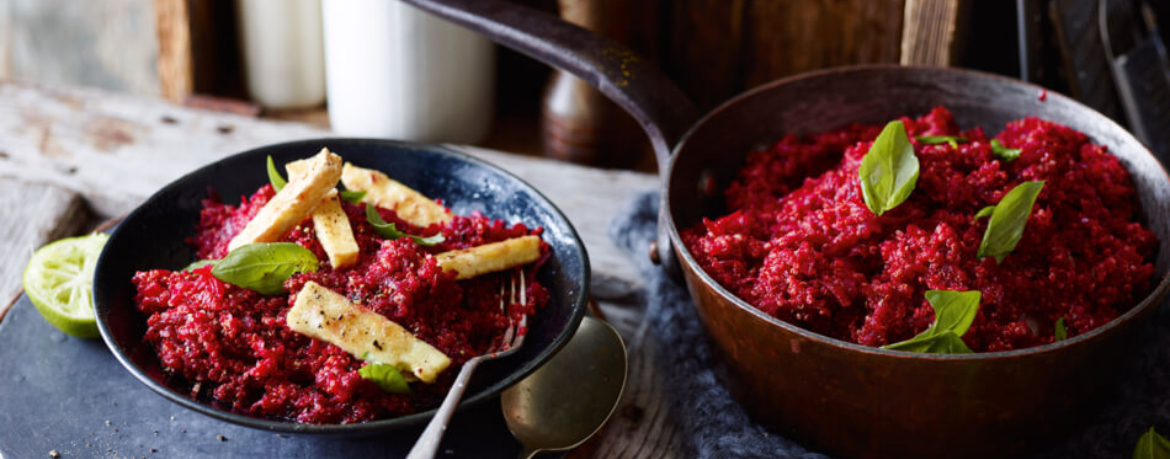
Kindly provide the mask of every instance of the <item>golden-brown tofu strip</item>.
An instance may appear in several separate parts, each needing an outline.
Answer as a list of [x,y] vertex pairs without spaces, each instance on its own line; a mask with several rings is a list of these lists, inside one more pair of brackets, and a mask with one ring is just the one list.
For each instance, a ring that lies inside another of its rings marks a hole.
[[303,176],[308,171],[309,163],[312,158],[306,158],[294,161],[285,164],[285,167],[289,181],[295,180]]
[[339,193],[335,190],[330,190],[312,213],[315,232],[319,241],[330,260],[331,265],[336,269],[347,267],[356,263],[359,259],[360,249],[356,241],[348,218],[340,204]]
[[309,216],[329,191],[334,189],[341,174],[342,164],[341,157],[323,148],[320,153],[311,158],[303,175],[292,180],[273,197],[229,244],[229,250],[233,250],[243,245],[259,242],[271,242],[279,240],[290,230]]
[[300,291],[294,304],[287,313],[286,320],[290,329],[307,336],[334,344],[354,356],[396,367],[406,376],[429,384],[450,365],[450,359],[439,350],[412,335],[409,331],[383,316],[351,302],[345,297],[310,280]]
[[530,263],[539,258],[540,254],[540,237],[532,235],[520,237],[470,248],[441,253],[435,256],[441,269],[457,272],[457,279],[466,279],[493,272],[500,271]]
[[363,200],[376,206],[394,210],[400,218],[410,223],[423,228],[435,223],[445,223],[451,220],[452,216],[442,205],[378,171],[357,167],[345,162],[341,179],[347,190],[363,190],[367,192]]

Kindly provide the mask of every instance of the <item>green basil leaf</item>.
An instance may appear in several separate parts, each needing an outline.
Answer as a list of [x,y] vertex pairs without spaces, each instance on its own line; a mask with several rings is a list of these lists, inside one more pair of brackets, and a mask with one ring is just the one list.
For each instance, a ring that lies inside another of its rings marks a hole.
[[270,181],[275,191],[280,191],[287,183],[276,168],[273,160],[271,156],[267,156],[267,173]]
[[1056,321],[1054,328],[1054,342],[1063,341],[1068,337],[1064,319],[1063,316]]
[[925,293],[925,297],[931,305],[935,312],[936,317],[935,324],[931,327],[935,333],[952,332],[960,336],[966,333],[976,316],[981,298],[980,290],[962,291],[930,290]]
[[981,298],[981,292],[977,290],[965,291],[930,290],[925,293],[926,298],[934,310],[937,319],[930,327],[909,340],[883,346],[882,349],[900,350],[909,352],[947,354],[972,353],[961,339],[962,335],[966,333],[976,316]]
[[987,217],[991,216],[994,211],[996,207],[995,205],[991,205],[983,208],[975,214],[974,219],[977,220],[980,218]]
[[941,334],[932,336],[927,338],[915,338],[906,341],[885,346],[882,348],[893,350],[899,350],[907,352],[938,354],[964,354],[973,353],[962,340],[960,336],[952,332],[946,332]]
[[965,142],[968,140],[964,137],[958,136],[917,136],[916,139],[923,144],[932,145],[946,143],[950,144],[951,148],[958,149],[958,142]]
[[1170,441],[1158,434],[1151,425],[1149,430],[1138,439],[1133,454],[1133,459],[1170,459]]
[[371,362],[357,370],[359,374],[363,379],[369,380],[374,383],[386,392],[396,394],[407,394],[411,393],[408,383],[401,373],[393,365]]
[[902,122],[894,121],[887,124],[864,157],[859,168],[859,175],[865,203],[869,209],[877,215],[881,215],[885,212],[894,208],[906,200],[914,189],[919,175],[919,163]]
[[977,252],[978,257],[994,256],[998,264],[1003,262],[1004,257],[1015,249],[1022,235],[1036,199],[1044,185],[1045,181],[1029,181],[1018,185],[1004,195],[993,211],[982,241]]
[[362,190],[344,190],[340,192],[340,198],[345,201],[352,204],[356,204],[360,202],[366,195],[368,191]]
[[212,274],[221,281],[267,295],[277,295],[285,292],[283,283],[295,274],[307,272],[317,272],[319,265],[319,261],[312,251],[297,244],[284,242],[280,243],[255,243],[242,246],[232,251],[213,268]]
[[1019,149],[1006,148],[998,139],[991,139],[991,146],[993,155],[1002,160],[1009,162],[1018,158],[1023,150]]
[[199,260],[194,262],[193,262],[184,268],[183,267],[183,271],[192,271],[203,267],[209,264],[215,265],[219,260]]
[[395,240],[404,237],[409,237],[418,244],[424,246],[432,246],[444,241],[445,237],[441,233],[428,237],[421,237],[408,234],[397,229],[395,224],[385,222],[373,205],[366,203],[366,216],[368,221],[373,227],[375,232],[386,239]]

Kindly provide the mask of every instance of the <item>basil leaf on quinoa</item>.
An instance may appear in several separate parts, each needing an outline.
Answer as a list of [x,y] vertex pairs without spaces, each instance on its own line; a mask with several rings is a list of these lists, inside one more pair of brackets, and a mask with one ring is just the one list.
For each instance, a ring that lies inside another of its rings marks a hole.
[[183,271],[192,271],[203,267],[209,264],[214,265],[219,262],[216,260],[208,260],[200,260],[193,262],[184,268],[183,267]]
[[1009,162],[1018,158],[1023,150],[1017,148],[1014,149],[1005,147],[999,139],[991,139],[991,146],[993,155],[1002,160]]
[[271,156],[267,156],[267,171],[268,177],[275,191],[280,191],[287,183],[276,168],[273,160]]
[[340,198],[345,201],[352,204],[356,204],[360,202],[366,195],[368,191],[362,190],[344,190],[340,192]]
[[989,223],[977,253],[978,258],[990,256],[995,257],[997,264],[1002,262],[1006,255],[1012,252],[1016,247],[1022,235],[1034,204],[1045,183],[1044,181],[1030,181],[1019,184],[1003,196],[992,212]]
[[397,229],[395,224],[385,222],[384,220],[372,205],[366,202],[366,216],[368,221],[373,227],[375,232],[381,236],[391,240],[395,240],[404,237],[409,237],[421,246],[432,246],[444,241],[445,237],[441,233],[428,237],[417,236],[408,234]]
[[1155,431],[1152,425],[1149,430],[1138,439],[1133,454],[1133,459],[1166,459],[1170,458],[1170,441],[1160,435]]
[[369,363],[358,370],[359,375],[364,379],[368,380],[374,383],[385,392],[396,394],[408,394],[411,392],[408,384],[405,378],[394,366],[370,361]]
[[915,139],[924,144],[933,145],[947,143],[954,149],[958,149],[958,142],[966,142],[967,138],[959,136],[917,136]]
[[902,122],[893,121],[887,124],[864,157],[859,168],[859,176],[863,193],[864,202],[871,211],[880,216],[885,212],[894,208],[906,200],[914,189],[919,175],[919,163]]
[[1056,322],[1054,326],[1054,342],[1063,341],[1068,337],[1064,319],[1065,318],[1061,317]]
[[881,347],[885,349],[923,353],[950,354],[973,353],[961,339],[975,319],[981,298],[981,292],[977,290],[965,291],[930,290],[925,293],[925,297],[934,310],[936,318],[934,323],[930,327],[909,340],[891,344]]
[[212,275],[224,282],[261,293],[265,295],[277,295],[285,292],[283,283],[295,274],[307,272],[317,272],[319,265],[319,261],[313,252],[295,243],[282,242],[280,243],[254,243],[238,247],[217,263],[212,270]]
[[991,216],[994,211],[996,207],[995,205],[991,205],[983,208],[975,214],[974,219],[978,220],[977,219]]

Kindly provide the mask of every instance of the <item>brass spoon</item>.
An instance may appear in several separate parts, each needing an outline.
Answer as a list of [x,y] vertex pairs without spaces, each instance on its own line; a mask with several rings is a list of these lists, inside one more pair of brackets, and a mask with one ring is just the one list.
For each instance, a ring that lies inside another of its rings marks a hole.
[[546,364],[502,394],[501,405],[506,422],[513,434],[524,447],[519,458],[528,459],[543,451],[564,451],[580,445],[596,433],[612,414],[625,387],[627,371],[627,358],[625,346],[619,334],[606,322],[586,316],[571,340]]

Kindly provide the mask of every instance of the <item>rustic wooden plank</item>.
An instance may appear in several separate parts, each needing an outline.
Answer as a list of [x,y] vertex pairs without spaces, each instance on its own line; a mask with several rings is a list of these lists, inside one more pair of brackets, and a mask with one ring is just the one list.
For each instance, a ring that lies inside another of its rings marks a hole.
[[154,4],[158,42],[158,55],[157,64],[158,78],[163,97],[176,102],[180,102],[194,91],[194,66],[188,4],[187,0],[155,0]]
[[960,40],[960,19],[964,1],[959,0],[905,0],[904,23],[901,44],[901,53],[900,62],[904,65],[935,66],[950,66],[953,62],[953,54]]
[[655,362],[653,348],[646,341],[646,330],[641,330],[629,336],[624,335],[630,349],[627,385],[620,404],[608,424],[599,448],[593,457],[600,458],[648,459],[670,459],[684,456],[680,448],[685,442],[674,422],[666,399],[662,379]]
[[862,0],[811,1],[795,0],[752,0],[747,9],[745,19],[745,49],[745,87],[752,87],[783,76],[835,66],[868,63],[898,63],[903,15],[903,0],[878,1]]
[[[744,16],[747,0],[683,0],[667,2],[668,46],[664,47],[663,61],[665,69],[701,109],[710,109],[745,89],[742,82],[744,57],[752,54],[742,54],[744,34]],[[760,59],[771,60],[769,56],[753,56]]]
[[89,222],[88,213],[80,196],[76,193],[56,186],[31,183],[16,179],[0,178],[0,209],[4,209],[4,222],[0,226],[0,321],[21,289],[21,277],[29,257],[34,250],[50,241],[75,234]]

